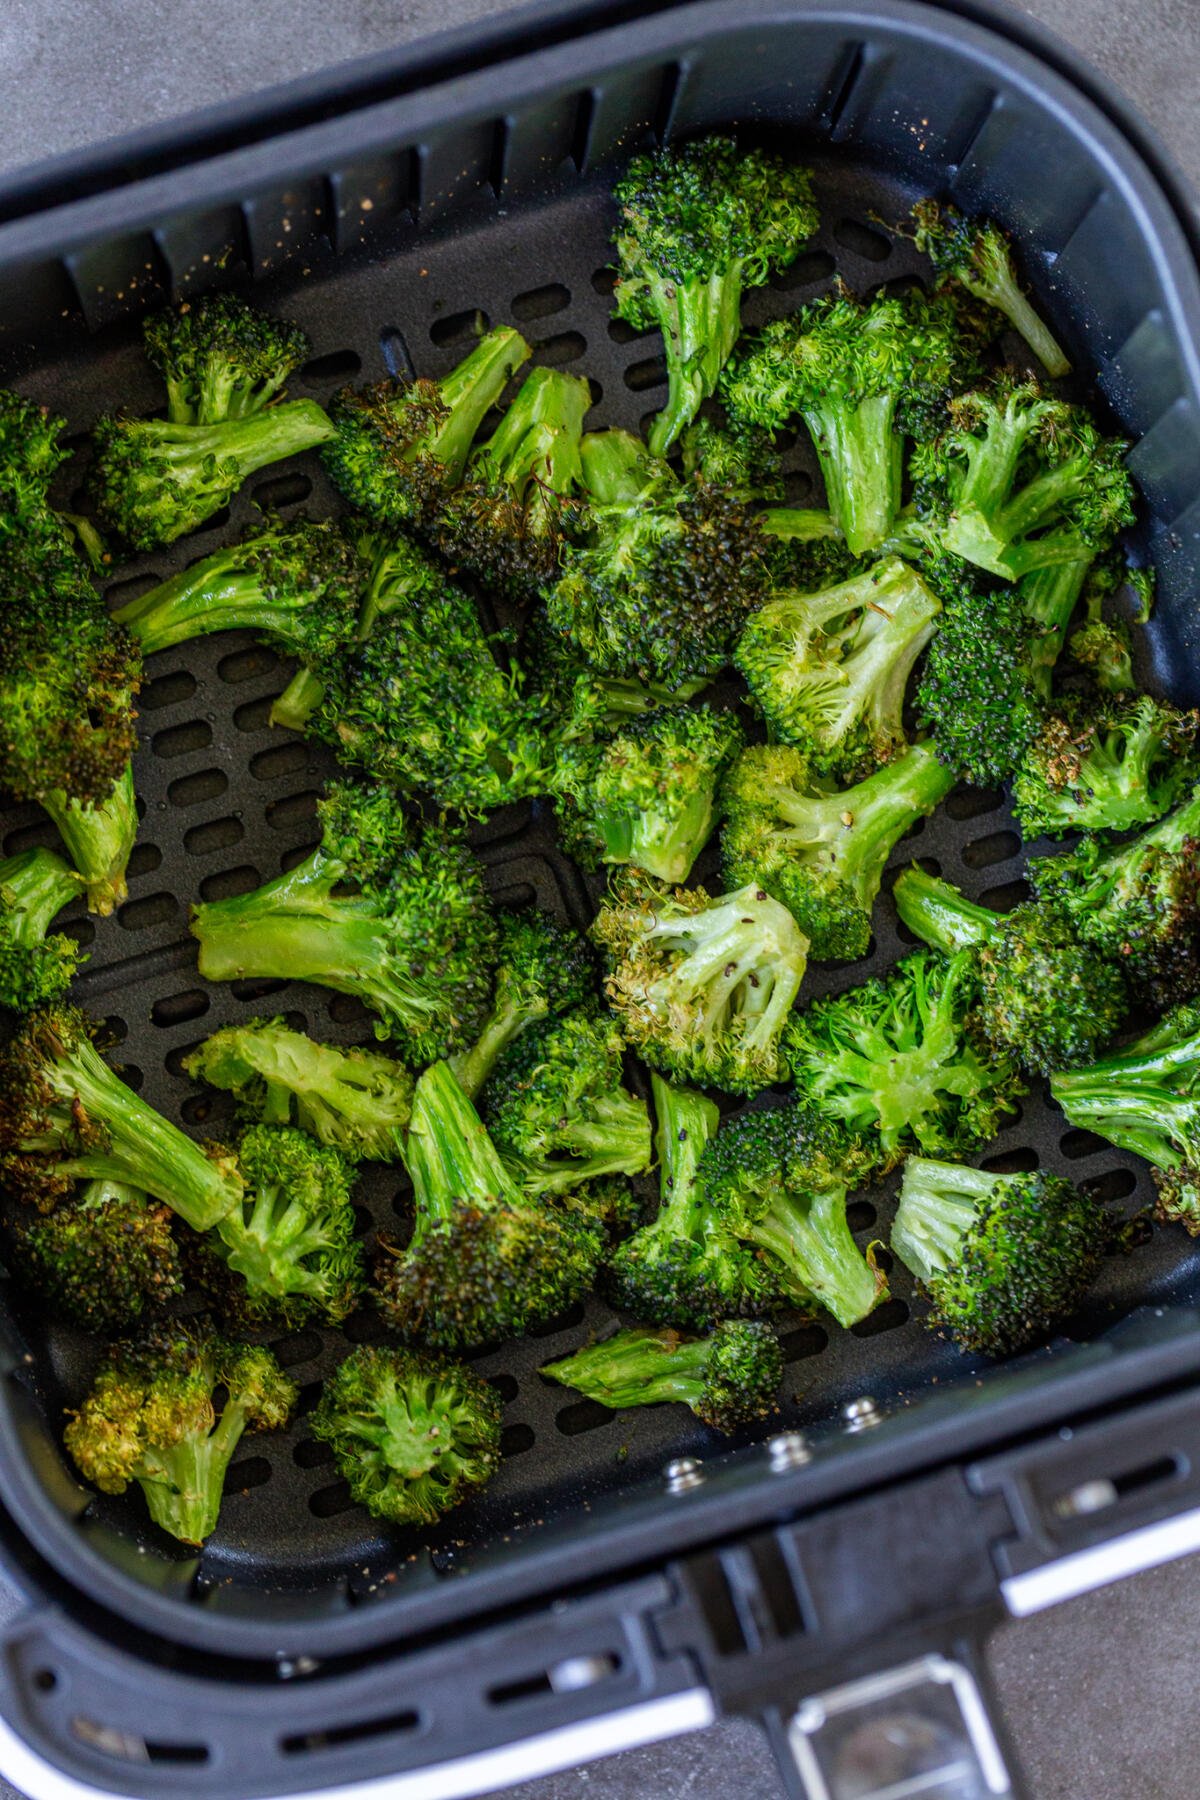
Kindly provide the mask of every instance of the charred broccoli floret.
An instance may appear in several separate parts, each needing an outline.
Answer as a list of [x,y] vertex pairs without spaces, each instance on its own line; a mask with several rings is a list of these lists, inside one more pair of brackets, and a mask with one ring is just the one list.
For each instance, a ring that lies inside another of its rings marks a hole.
[[155,1524],[184,1543],[200,1545],[216,1527],[228,1465],[245,1431],[282,1429],[296,1404],[297,1390],[268,1349],[230,1342],[213,1334],[174,1329],[138,1345],[119,1345],[108,1353],[80,1407],[69,1413],[63,1443],[84,1478],[105,1493],[120,1494],[136,1480]]
[[23,1013],[59,998],[67,991],[81,957],[78,943],[65,933],[48,933],[55,915],[79,895],[85,883],[54,851],[36,847],[0,861],[0,1004]]
[[933,634],[941,604],[917,573],[897,558],[888,558],[836,585],[810,594],[788,591],[774,594],[751,619],[738,642],[734,658],[773,737],[806,750],[816,770],[846,780],[859,779],[900,753],[906,743],[903,716],[908,678],[915,662]]
[[383,524],[429,523],[444,493],[461,482],[472,443],[487,412],[498,403],[511,376],[530,356],[529,346],[516,330],[502,327],[486,333],[456,368],[439,381],[384,382],[357,392],[347,388],[334,397],[330,411],[334,435],[324,452],[324,462],[335,484],[353,506]]
[[1001,313],[1027,344],[1052,379],[1068,375],[1072,366],[1023,291],[1016,276],[1009,237],[993,222],[968,219],[955,208],[929,199],[917,203],[912,210],[914,240],[918,249],[930,257],[937,274],[957,281],[976,297]]
[[1077,1307],[1113,1236],[1104,1210],[1096,1199],[1067,1180],[1045,1172],[1001,1174],[913,1156],[906,1163],[897,1213],[892,1228],[890,1247],[926,1290],[931,1304],[928,1325],[948,1331],[963,1348],[989,1355],[1008,1355],[1049,1334]]
[[542,1367],[541,1375],[583,1393],[588,1399],[614,1409],[674,1402],[685,1404],[708,1428],[727,1434],[770,1415],[777,1407],[783,1364],[779,1341],[771,1326],[761,1321],[733,1320],[720,1322],[708,1337],[689,1338],[670,1328],[633,1327]]
[[929,746],[919,745],[849,789],[834,792],[813,779],[801,751],[773,744],[746,749],[727,780],[724,793],[726,818],[722,833],[723,875],[729,888],[757,882],[786,907],[810,942],[810,953],[817,958],[849,959],[865,954],[870,941],[873,909],[888,857],[900,838],[940,802],[954,782]]
[[397,1526],[429,1526],[489,1481],[500,1465],[501,1403],[494,1388],[463,1365],[401,1347],[362,1346],[352,1351],[325,1382],[320,1400],[308,1422],[312,1436],[332,1446],[338,1471],[349,1484],[352,1498],[375,1516]]
[[713,898],[703,889],[665,889],[631,870],[617,878],[594,923],[592,932],[607,961],[606,992],[626,1041],[648,1063],[673,1079],[750,1094],[782,1078],[785,1068],[779,1039],[804,975],[808,944],[789,912],[756,884]]
[[308,981],[354,995],[378,1015],[377,1036],[394,1038],[405,1061],[416,1067],[469,1041],[485,1019],[497,930],[484,891],[480,867],[458,835],[431,827],[415,840],[394,796],[386,788],[335,784],[319,805],[323,839],[302,863],[251,892],[200,905],[193,911],[192,930],[200,943],[199,970],[206,979],[272,978]]
[[1039,726],[1043,710],[1030,678],[1030,625],[1020,594],[1008,587],[985,595],[969,589],[947,598],[929,649],[915,699],[921,728],[931,733],[938,756],[955,774],[979,787],[1000,786],[1012,775]]
[[1065,908],[1037,903],[1022,905],[1002,916],[969,900],[950,884],[915,867],[905,871],[895,883],[894,896],[900,918],[921,940],[948,955],[970,948],[977,956],[981,990],[978,1022],[994,1051],[1014,1058],[1028,1069],[1043,1073],[1089,1061],[1116,1034],[1128,1010],[1129,997],[1122,969],[1103,949],[1079,936]]
[[709,418],[701,416],[686,428],[681,443],[683,470],[689,477],[694,475],[743,499],[774,506],[779,514],[791,515],[791,509],[783,508],[785,484],[782,456],[775,447],[771,434],[758,427],[742,423],[719,425]]
[[522,1033],[542,1021],[588,1003],[596,994],[598,970],[589,944],[575,932],[534,907],[498,913],[498,950],[491,1008],[475,1043],[449,1059],[459,1084],[473,1101],[502,1055]]
[[132,1329],[183,1293],[184,1282],[170,1208],[139,1190],[106,1178],[91,1181],[46,1214],[16,1204],[7,1210],[2,1227],[5,1261],[22,1289],[54,1313],[94,1331],[110,1335]]
[[614,295],[616,315],[640,331],[662,331],[669,387],[667,403],[651,429],[650,446],[655,455],[664,455],[715,387],[740,332],[742,291],[761,285],[792,262],[819,224],[810,177],[805,169],[763,151],[740,149],[731,137],[715,136],[635,157],[614,191],[622,219],[615,239],[620,271]]
[[1077,830],[1120,830],[1159,819],[1190,789],[1197,775],[1197,733],[1200,728],[1200,710],[1183,711],[1148,695],[1065,696],[1027,748],[1013,784],[1014,811],[1025,837],[1058,836]]
[[791,1021],[784,1038],[800,1100],[876,1143],[884,1159],[893,1162],[914,1146],[927,1153],[954,1154],[969,1151],[994,1136],[1024,1090],[1012,1059],[983,1055],[974,1043],[979,984],[975,954],[967,950],[945,958],[920,950],[898,963],[885,979],[874,978],[843,994],[818,1000]]

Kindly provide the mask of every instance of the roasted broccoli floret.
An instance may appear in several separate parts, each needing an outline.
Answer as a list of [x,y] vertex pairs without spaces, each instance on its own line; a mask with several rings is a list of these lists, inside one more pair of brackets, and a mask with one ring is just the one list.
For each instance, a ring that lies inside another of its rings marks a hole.
[[940,437],[918,444],[911,459],[916,512],[931,520],[948,550],[1008,581],[1016,581],[1035,570],[1088,557],[1109,546],[1119,530],[1133,522],[1133,486],[1124,466],[1128,443],[1103,437],[1086,410],[1049,397],[1036,383],[1005,373],[989,388],[960,395],[951,403],[951,424]]
[[740,332],[742,291],[761,285],[792,262],[819,224],[810,176],[802,167],[760,150],[741,150],[731,137],[715,136],[633,158],[614,193],[622,215],[615,241],[620,273],[614,295],[616,315],[640,331],[662,330],[669,387],[667,403],[651,428],[650,445],[655,455],[664,455],[715,387]]
[[436,1348],[467,1349],[501,1339],[521,1336],[569,1306],[591,1287],[601,1250],[601,1234],[586,1216],[556,1210],[529,1198],[506,1169],[479,1116],[446,1062],[429,1067],[417,1082],[405,1154],[414,1189],[414,1229],[408,1245],[401,1251],[384,1250],[377,1273],[377,1301],[389,1324],[404,1336],[417,1335]]
[[776,1411],[783,1366],[781,1347],[772,1326],[760,1321],[732,1320],[719,1322],[708,1337],[689,1338],[670,1328],[633,1327],[542,1367],[541,1375],[584,1394],[590,1400],[615,1409],[674,1402],[685,1404],[710,1429],[729,1434]]
[[846,1217],[848,1189],[874,1171],[874,1150],[857,1143],[849,1133],[816,1112],[790,1103],[778,1108],[745,1112],[725,1122],[704,1152],[699,1171],[710,1204],[718,1210],[731,1234],[764,1253],[778,1288],[795,1307],[819,1303],[845,1327],[860,1321],[888,1296],[886,1280],[875,1259],[873,1246],[864,1254],[854,1242]]
[[1027,748],[1013,783],[1014,810],[1025,837],[1060,836],[1076,830],[1121,830],[1161,818],[1191,787],[1197,776],[1197,734],[1200,729],[1200,710],[1183,711],[1148,695],[1065,696]]
[[395,1060],[375,1050],[319,1043],[279,1019],[254,1019],[216,1032],[183,1060],[188,1075],[235,1094],[242,1117],[249,1123],[294,1126],[353,1161],[399,1162],[411,1109],[413,1075]]
[[545,607],[538,607],[530,617],[521,642],[521,661],[535,690],[548,728],[558,744],[590,743],[661,708],[679,708],[694,699],[709,685],[708,677],[695,677],[674,687],[664,683],[645,682],[634,676],[603,675],[590,666],[570,638],[550,624]]
[[4,587],[19,594],[31,585],[68,597],[89,591],[91,572],[107,559],[102,540],[90,522],[76,515],[57,512],[50,504],[49,491],[55,472],[70,453],[60,440],[68,422],[45,407],[0,388],[0,562],[4,570]]
[[687,427],[681,441],[684,474],[701,478],[744,499],[775,506],[780,516],[791,516],[791,510],[782,507],[786,489],[782,457],[768,432],[745,423],[717,425],[711,418],[700,417]]
[[918,722],[932,736],[938,756],[955,774],[980,787],[1001,786],[1012,775],[1041,722],[1042,707],[1031,681],[1030,647],[1031,627],[1020,594],[1009,587],[985,594],[968,589],[947,597],[929,648],[916,696]]
[[166,1532],[185,1543],[200,1545],[216,1527],[228,1465],[245,1431],[282,1429],[296,1404],[298,1392],[268,1349],[230,1342],[209,1332],[192,1333],[177,1327],[138,1345],[119,1345],[108,1353],[80,1407],[69,1412],[63,1443],[84,1478],[106,1494],[121,1494],[135,1480],[142,1490],[152,1520]]
[[647,1063],[673,1079],[751,1094],[785,1076],[780,1037],[805,972],[808,943],[788,911],[755,883],[713,898],[703,889],[664,888],[630,870],[616,879],[593,924],[593,934],[607,961],[606,992],[627,1042]]
[[1096,688],[1105,693],[1116,694],[1132,692],[1136,686],[1133,670],[1130,634],[1125,622],[1094,619],[1086,622],[1071,634],[1069,652],[1074,663],[1087,673]]
[[913,235],[917,248],[929,257],[939,275],[956,280],[976,297],[1004,315],[1053,379],[1069,374],[1071,366],[1059,345],[1022,290],[1016,275],[1009,238],[995,223],[968,219],[954,208],[927,198],[912,207]]
[[873,908],[888,857],[896,844],[918,820],[932,811],[953,785],[953,777],[927,745],[918,745],[854,786],[837,792],[814,780],[802,752],[786,745],[752,746],[743,753],[724,786],[725,822],[722,833],[723,876],[731,889],[757,882],[789,910],[817,958],[851,959],[865,954],[870,942]]
[[950,884],[915,867],[905,871],[895,883],[894,896],[900,918],[922,941],[949,955],[970,948],[977,957],[981,989],[978,1020],[989,1043],[997,1053],[1013,1057],[1028,1069],[1043,1073],[1089,1061],[1118,1031],[1130,1005],[1123,969],[1106,951],[1080,937],[1067,910],[1050,904],[1025,904],[1002,916],[969,900]]
[[773,737],[806,750],[816,771],[849,780],[861,778],[899,753],[906,743],[903,714],[908,679],[914,663],[933,634],[941,604],[915,571],[897,558],[888,558],[840,583],[811,594],[788,591],[774,594],[749,622],[738,643],[734,658]]
[[544,1020],[587,1004],[597,994],[597,970],[594,955],[584,938],[536,908],[501,911],[498,915],[498,947],[493,995],[487,1019],[473,1045],[449,1059],[457,1080],[470,1100],[474,1100],[504,1051],[526,1030]]
[[110,1335],[130,1330],[183,1293],[184,1282],[170,1208],[141,1191],[107,1178],[89,1182],[46,1214],[17,1204],[6,1209],[2,1230],[5,1262],[21,1289],[52,1312],[89,1329]]
[[470,1041],[485,1018],[497,930],[486,899],[480,867],[458,835],[431,827],[415,839],[393,794],[385,788],[334,784],[319,805],[322,841],[302,863],[251,892],[200,905],[193,911],[192,930],[200,942],[199,972],[210,981],[258,978],[310,981],[355,996],[378,1015],[377,1036],[394,1038],[404,1060],[417,1067]]
[[641,1174],[651,1165],[651,1131],[646,1104],[622,1086],[622,1039],[613,1020],[592,1010],[579,1009],[529,1027],[501,1056],[483,1089],[479,1106],[494,1143],[511,1174],[526,1193],[537,1197],[560,1195],[603,1176]]
[[600,673],[678,687],[692,679],[712,677],[728,663],[739,631],[767,594],[767,539],[753,510],[733,494],[700,479],[681,482],[667,465],[650,458],[638,439],[618,430],[586,435],[580,446],[590,503],[590,529],[583,543],[564,552],[562,572],[546,598],[549,625],[570,640],[583,661]]
[[1200,1006],[1188,1003],[1175,1008],[1147,1033],[1087,1067],[1056,1074],[1051,1081],[1051,1092],[1072,1125],[1097,1133],[1122,1149],[1133,1151],[1152,1163],[1160,1218],[1182,1222],[1192,1236],[1200,1235]]
[[169,401],[167,419],[106,416],[95,426],[91,494],[101,521],[139,549],[155,548],[195,529],[227,503],[250,475],[262,468],[327,441],[334,430],[323,409],[313,400],[281,401],[277,397],[290,372],[309,352],[305,333],[227,297],[217,298],[146,321],[146,352],[164,375]]
[[563,745],[557,761],[554,786],[561,835],[567,852],[584,868],[631,864],[666,882],[684,882],[717,823],[717,787],[745,740],[734,713],[705,707],[662,708],[642,716],[610,736]]
[[451,564],[517,604],[534,598],[556,576],[564,544],[582,522],[580,441],[584,416],[593,403],[587,379],[542,367],[531,371],[491,437],[471,454],[461,484],[444,494],[430,526],[432,538]]
[[137,1188],[162,1201],[198,1232],[210,1229],[243,1198],[244,1184],[231,1155],[216,1148],[202,1149],[130,1089],[100,1056],[93,1041],[96,1028],[79,1010],[61,1004],[32,1013],[0,1051],[0,1181],[11,1195],[48,1209],[68,1195],[76,1179],[106,1179]]
[[339,1474],[348,1482],[352,1498],[375,1516],[397,1526],[429,1526],[489,1481],[500,1465],[501,1403],[494,1387],[463,1365],[401,1347],[362,1346],[352,1351],[325,1382],[320,1401],[307,1422],[313,1437],[332,1446]]
[[975,1010],[979,996],[978,963],[970,950],[945,958],[920,950],[898,963],[885,979],[874,978],[843,994],[818,1000],[791,1021],[784,1038],[800,1099],[876,1143],[884,1160],[893,1162],[914,1146],[927,1153],[954,1154],[969,1151],[994,1136],[1024,1090],[1012,1059],[994,1054],[986,1058],[975,1045]]
[[1067,1180],[1042,1171],[1004,1175],[914,1156],[906,1163],[897,1213],[892,1228],[890,1247],[926,1290],[931,1304],[928,1325],[948,1331],[963,1348],[988,1355],[1008,1355],[1049,1334],[1077,1307],[1111,1241],[1112,1229],[1099,1201]]
[[49,926],[58,912],[81,894],[85,883],[54,851],[36,847],[0,861],[0,1004],[23,1013],[60,997],[67,991],[81,957],[78,943],[65,933],[49,933]]
[[497,404],[511,376],[530,356],[529,346],[516,330],[502,327],[486,333],[457,367],[439,381],[384,382],[357,392],[347,388],[334,397],[330,411],[334,434],[323,455],[331,478],[352,505],[383,524],[429,523],[444,493],[461,481],[472,444],[486,413]]
[[809,429],[824,478],[829,510],[855,557],[877,549],[888,538],[900,509],[905,439],[909,430],[924,435],[951,392],[976,373],[975,346],[955,306],[946,297],[930,300],[919,293],[877,297],[864,305],[843,291],[812,303],[796,315],[769,323],[730,364],[721,387],[732,416],[775,432],[799,414]]
[[652,1083],[657,1126],[655,1145],[660,1174],[661,1205],[656,1217],[615,1248],[607,1269],[607,1287],[615,1303],[643,1320],[703,1331],[722,1318],[758,1316],[783,1304],[779,1278],[762,1254],[734,1237],[709,1199],[697,1166],[721,1119],[716,1104],[695,1090],[673,1086],[654,1073]]
[[1108,848],[1093,836],[1058,857],[1033,859],[1029,872],[1038,900],[1064,909],[1078,935],[1116,960],[1126,972],[1132,994],[1147,997],[1156,1008],[1167,1008],[1200,992],[1200,792],[1194,792],[1176,810],[1129,841]]

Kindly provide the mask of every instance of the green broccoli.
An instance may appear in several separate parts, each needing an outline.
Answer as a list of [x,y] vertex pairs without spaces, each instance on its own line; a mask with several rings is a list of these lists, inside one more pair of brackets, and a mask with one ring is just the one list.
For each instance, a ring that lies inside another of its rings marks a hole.
[[426,1526],[465,1501],[492,1478],[500,1464],[501,1405],[495,1389],[465,1366],[402,1347],[363,1346],[351,1351],[324,1385],[320,1400],[308,1421],[313,1437],[332,1446],[339,1474],[348,1482],[353,1499],[376,1517],[396,1526]]
[[49,493],[54,474],[70,453],[60,440],[68,421],[9,390],[0,389],[0,562],[4,569],[4,587],[18,593],[31,585],[71,598],[89,590],[91,573],[107,559],[102,542],[91,523],[73,514],[60,513],[50,505]]
[[133,1329],[183,1293],[184,1281],[170,1208],[134,1188],[107,1178],[92,1180],[45,1214],[17,1204],[6,1209],[2,1225],[5,1261],[20,1290],[54,1313],[93,1331],[109,1334]]
[[544,1020],[586,1004],[596,996],[597,972],[594,955],[585,939],[536,908],[501,911],[498,915],[499,940],[493,997],[487,1018],[474,1044],[449,1059],[457,1080],[468,1098],[474,1100],[500,1058],[522,1033]]
[[975,1011],[979,998],[977,958],[968,950],[946,958],[921,950],[900,961],[885,978],[874,978],[842,994],[818,1000],[792,1019],[784,1038],[800,1100],[877,1144],[884,1161],[894,1162],[913,1146],[930,1155],[967,1152],[994,1136],[1025,1090],[1012,1060],[1000,1055],[985,1059],[975,1044]]
[[200,943],[199,971],[207,979],[271,978],[309,981],[353,995],[378,1015],[376,1035],[396,1039],[400,1055],[415,1068],[470,1041],[485,1019],[496,940],[496,925],[486,900],[480,867],[458,835],[431,827],[415,842],[397,800],[386,788],[334,784],[319,805],[322,841],[302,863],[251,892],[197,906],[191,928]]
[[689,1338],[670,1328],[633,1327],[542,1367],[541,1375],[576,1390],[594,1402],[615,1409],[675,1402],[685,1404],[710,1429],[727,1434],[767,1417],[776,1410],[783,1367],[781,1344],[771,1326],[761,1321],[734,1320],[719,1322],[708,1337]]
[[77,942],[65,933],[47,934],[55,914],[79,896],[85,883],[54,851],[36,847],[0,861],[0,1004],[22,1013],[61,997],[66,991],[82,958]]
[[751,1094],[785,1076],[780,1037],[804,975],[808,944],[789,912],[755,883],[713,898],[703,888],[666,890],[633,870],[616,879],[593,924],[593,936],[607,960],[606,992],[626,1041],[647,1063],[673,1079]]
[[83,1477],[106,1494],[122,1494],[133,1480],[141,1487],[152,1521],[183,1543],[200,1546],[216,1527],[227,1471],[239,1442],[246,1431],[282,1429],[295,1406],[299,1392],[268,1349],[234,1343],[207,1332],[193,1333],[177,1327],[137,1345],[119,1345],[107,1354],[80,1408],[69,1412],[63,1443]]
[[775,446],[771,434],[753,425],[716,423],[709,417],[699,417],[683,432],[681,446],[684,475],[696,476],[741,498],[775,506],[781,516],[792,517],[791,509],[783,507],[786,488],[782,456]]
[[913,1156],[906,1165],[890,1242],[894,1252],[925,1289],[931,1302],[929,1326],[947,1330],[964,1349],[988,1355],[1010,1354],[1051,1333],[1077,1307],[1112,1239],[1111,1228],[1099,1201],[1070,1182],[1046,1172],[999,1174]]
[[1197,776],[1197,733],[1200,728],[1200,710],[1183,711],[1147,695],[1102,693],[1095,696],[1066,696],[1048,716],[1025,752],[1013,784],[1014,813],[1025,837],[1056,836],[1079,830],[1121,830],[1160,819],[1191,787]]
[[725,821],[722,834],[723,876],[730,889],[757,882],[787,908],[808,940],[813,957],[849,959],[865,955],[870,944],[873,908],[888,857],[898,841],[942,800],[953,784],[953,777],[927,745],[918,745],[852,787],[836,792],[813,780],[802,751],[786,746],[771,745],[747,748],[727,780],[724,793]]
[[1026,1068],[1043,1073],[1089,1061],[1119,1029],[1130,1005],[1122,968],[1106,951],[1079,936],[1066,909],[1046,904],[1025,904],[1002,916],[969,900],[949,883],[914,867],[904,872],[895,884],[894,897],[901,922],[926,943],[948,955],[970,948],[977,956],[981,993],[978,1016],[985,1038],[997,1053],[1014,1058]]
[[175,425],[213,425],[258,414],[279,395],[291,373],[311,354],[311,344],[300,327],[274,319],[230,294],[218,294],[147,317],[142,331],[146,356],[163,378],[168,398],[167,419]]
[[956,280],[978,299],[1002,313],[1053,379],[1069,375],[1071,366],[1059,345],[1024,293],[1016,277],[1009,237],[993,222],[969,220],[954,208],[929,199],[918,202],[912,209],[914,242],[920,251],[929,256],[938,275]]
[[917,689],[916,708],[919,726],[931,734],[938,757],[957,775],[979,787],[1001,787],[1013,773],[1040,725],[1043,710],[1031,674],[1031,625],[1021,594],[1009,587],[984,595],[968,587],[945,601]]
[[740,333],[742,291],[763,285],[773,274],[787,267],[818,228],[818,215],[807,170],[761,150],[741,150],[731,137],[712,137],[634,157],[614,191],[622,219],[615,239],[620,273],[614,295],[616,315],[639,331],[661,330],[667,366],[668,401],[651,429],[650,446],[655,455],[663,456],[711,393]]

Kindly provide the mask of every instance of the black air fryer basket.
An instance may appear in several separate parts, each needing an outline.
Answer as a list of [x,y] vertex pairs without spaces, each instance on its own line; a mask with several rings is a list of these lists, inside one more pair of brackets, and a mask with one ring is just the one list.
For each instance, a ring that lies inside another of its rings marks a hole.
[[[504,1467],[488,1493],[426,1535],[394,1535],[354,1506],[304,1421],[342,1340],[309,1328],[274,1346],[302,1390],[301,1417],[287,1433],[245,1441],[215,1535],[199,1556],[155,1532],[135,1500],[106,1500],[81,1487],[60,1451],[60,1413],[87,1379],[87,1344],[6,1299],[0,1311],[0,1557],[21,1601],[0,1630],[0,1770],[33,1795],[266,1796],[332,1791],[414,1800],[479,1792],[741,1710],[765,1720],[789,1792],[841,1800],[893,1791],[846,1775],[878,1737],[909,1743],[905,1795],[980,1797],[1017,1791],[980,1699],[977,1646],[1001,1611],[1026,1612],[1200,1544],[1198,1263],[1181,1233],[1166,1230],[1133,1257],[1112,1260],[1069,1336],[1013,1365],[975,1364],[924,1330],[899,1267],[890,1302],[848,1334],[800,1324],[786,1338],[788,1404],[769,1434],[718,1441],[678,1407],[615,1415],[541,1381],[536,1368],[610,1320],[597,1300],[522,1343],[474,1358],[505,1400]],[[748,325],[823,292],[837,272],[859,293],[921,274],[921,259],[878,227],[933,191],[1010,229],[1041,305],[1127,435],[1160,589],[1144,677],[1180,699],[1200,699],[1200,640],[1194,606],[1200,526],[1200,292],[1188,206],[1115,97],[1065,73],[1061,50],[984,1],[949,12],[923,0],[709,0],[661,6],[592,1],[531,11],[33,171],[0,190],[0,380],[51,404],[82,435],[106,405],[151,412],[160,396],[140,351],[140,314],[167,298],[235,286],[306,326],[316,354],[291,391],[325,400],[345,380],[446,370],[485,320],[516,323],[542,361],[587,372],[597,391],[590,423],[637,428],[662,402],[660,344],[611,320],[611,172],[633,148],[729,125],[812,162],[821,204],[821,234],[779,282],[748,297]],[[218,1026],[270,1010],[341,1041],[365,1041],[367,1016],[341,996],[277,983],[200,983],[186,905],[245,890],[287,866],[315,839],[314,799],[332,764],[267,721],[286,668],[247,638],[224,635],[153,658],[142,695],[137,787],[144,812],[126,903],[112,920],[74,924],[90,951],[80,997],[113,1025],[128,1077],[149,1100],[203,1135],[227,1115],[182,1074],[185,1053]],[[1003,905],[1021,891],[1020,844],[1001,796],[963,788],[896,856],[929,858],[971,894]],[[593,900],[536,808],[511,808],[476,834],[497,897],[527,897],[584,925]],[[1132,1211],[1151,1198],[1145,1175],[1033,1094],[991,1154],[1088,1180]],[[122,567],[112,589],[126,597],[246,528],[255,506],[334,508],[316,457],[304,457],[254,483],[200,536]],[[379,1172],[364,1192],[364,1229],[386,1227],[405,1197]],[[0,816],[4,853],[53,837],[32,807]],[[885,968],[903,947],[885,900],[870,968]],[[813,467],[802,446],[789,453],[795,497],[812,490]],[[881,1228],[874,1206],[859,1202],[851,1217],[863,1243]],[[818,969],[811,992],[863,976]],[[379,1327],[366,1313],[348,1327],[363,1342]]]

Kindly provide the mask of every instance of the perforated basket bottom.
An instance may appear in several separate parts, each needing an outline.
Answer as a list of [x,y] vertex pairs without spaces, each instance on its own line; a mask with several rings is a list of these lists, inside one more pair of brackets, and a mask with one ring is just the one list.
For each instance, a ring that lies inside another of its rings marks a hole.
[[[371,1040],[369,1018],[356,1002],[312,988],[276,982],[201,983],[187,926],[187,905],[247,890],[296,861],[315,840],[314,802],[334,763],[323,751],[268,725],[268,708],[290,673],[269,651],[228,634],[152,658],[142,696],[137,788],[143,815],[126,904],[107,922],[74,916],[71,927],[90,952],[78,996],[111,1025],[128,1080],[152,1103],[196,1134],[220,1136],[229,1116],[227,1097],[197,1090],[181,1071],[187,1051],[219,1026],[278,1011],[315,1035],[347,1043]],[[504,1399],[504,1466],[489,1491],[436,1531],[416,1538],[384,1533],[349,1500],[324,1448],[309,1437],[304,1416],[347,1345],[377,1336],[379,1319],[364,1311],[341,1332],[308,1328],[273,1345],[302,1390],[301,1415],[287,1432],[244,1440],[216,1533],[202,1554],[192,1594],[224,1581],[294,1587],[374,1583],[393,1570],[460,1567],[474,1548],[630,1486],[681,1454],[714,1455],[722,1446],[679,1406],[614,1414],[541,1380],[536,1368],[615,1322],[595,1298],[530,1339],[473,1358]],[[515,322],[535,345],[535,360],[588,373],[597,397],[588,425],[637,427],[658,408],[664,391],[658,342],[609,319],[609,202],[595,183],[541,205],[490,216],[446,239],[406,244],[385,260],[315,269],[287,295],[263,294],[307,327],[318,355],[292,389],[324,401],[346,379],[376,379],[411,362],[420,373],[441,374],[466,351],[477,319]],[[796,1321],[786,1335],[785,1412],[769,1429],[823,1418],[863,1391],[892,1406],[977,1373],[971,1361],[929,1334],[912,1308],[909,1278],[895,1267],[890,1300],[854,1331]],[[890,243],[871,220],[901,217],[914,195],[848,161],[818,166],[823,223],[818,239],[779,283],[746,299],[749,326],[825,291],[836,273],[860,294],[921,271],[910,245]],[[1000,795],[962,789],[896,853],[896,868],[916,854],[989,904],[1009,905],[1023,892],[1020,841]],[[596,892],[559,853],[547,809],[523,806],[493,817],[474,834],[496,899],[537,903],[585,928]],[[19,371],[21,388],[66,414],[80,434],[111,403],[150,413],[161,399],[134,332],[122,327],[76,343],[54,362]],[[1096,1183],[1103,1195],[1135,1207],[1151,1198],[1148,1178],[1089,1135],[1071,1130],[1037,1091],[990,1151],[1006,1167],[1044,1166]],[[312,456],[254,483],[223,518],[173,551],[127,564],[109,594],[125,599],[247,528],[258,504],[322,514],[341,508]],[[1086,1337],[1139,1304],[1191,1296],[1194,1261],[1181,1234],[1164,1231],[1134,1256],[1108,1263],[1074,1335]],[[85,1387],[94,1347],[80,1334],[46,1325],[14,1299],[51,1426]],[[113,1531],[164,1556],[190,1556],[151,1529],[135,1496],[92,1499],[78,1527],[111,1546]],[[885,894],[871,958],[851,969],[813,968],[804,996],[841,988],[887,967],[905,947]],[[405,1210],[403,1175],[371,1167],[359,1185],[363,1232],[393,1229]],[[9,810],[0,820],[4,853],[56,838],[33,807]],[[861,1243],[888,1234],[891,1189],[855,1203],[851,1218]],[[807,448],[789,450],[793,497],[801,502],[816,489]]]

